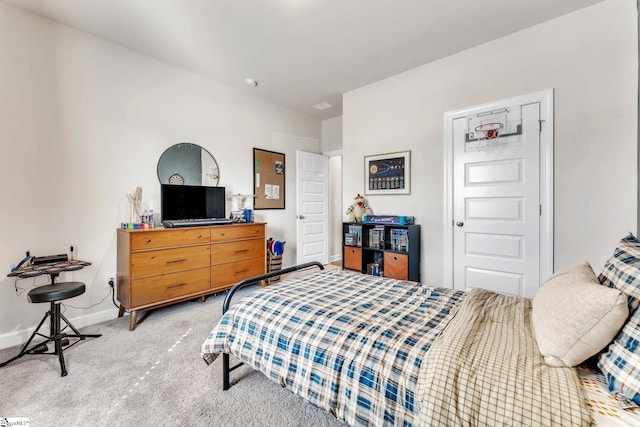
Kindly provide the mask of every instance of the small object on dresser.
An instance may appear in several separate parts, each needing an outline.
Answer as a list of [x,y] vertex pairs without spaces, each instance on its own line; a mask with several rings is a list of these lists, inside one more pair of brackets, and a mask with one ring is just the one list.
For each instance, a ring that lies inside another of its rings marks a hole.
[[140,209],[142,193],[142,187],[136,187],[135,193],[127,193],[127,198],[129,201],[130,208],[129,219],[129,223],[140,223]]
[[252,210],[250,209],[243,209],[244,216],[245,222],[249,223],[253,222],[252,219]]
[[121,228],[124,229],[132,230],[145,229],[149,229],[153,228],[153,224],[151,223],[130,223],[124,222],[122,223],[121,224]]
[[245,214],[244,210],[236,210],[231,212],[231,216],[232,222],[237,223],[243,223],[247,222],[245,218]]
[[154,219],[153,210],[152,210],[146,209],[141,216],[141,223],[144,224],[154,224]]

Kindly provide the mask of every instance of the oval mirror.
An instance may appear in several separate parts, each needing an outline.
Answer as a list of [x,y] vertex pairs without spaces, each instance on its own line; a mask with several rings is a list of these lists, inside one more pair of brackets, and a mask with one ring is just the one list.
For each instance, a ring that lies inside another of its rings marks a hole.
[[165,184],[186,185],[217,186],[219,181],[219,171],[217,163],[211,154],[205,149],[195,144],[189,143],[180,143],[167,148],[158,160],[157,172],[160,183]]

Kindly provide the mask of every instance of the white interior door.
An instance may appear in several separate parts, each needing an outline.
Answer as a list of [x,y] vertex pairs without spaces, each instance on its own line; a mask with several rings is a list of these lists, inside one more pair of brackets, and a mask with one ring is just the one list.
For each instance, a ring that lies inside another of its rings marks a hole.
[[329,197],[328,156],[305,152],[297,150],[296,154],[297,192],[297,264],[313,261],[318,261],[325,265],[329,262]]
[[[455,289],[483,288],[506,294],[533,297],[540,284],[540,217],[541,213],[540,192],[540,102],[523,105],[510,105],[500,109],[482,112],[453,120],[453,280]],[[479,138],[474,128],[481,123],[504,123],[503,136],[492,140]]]

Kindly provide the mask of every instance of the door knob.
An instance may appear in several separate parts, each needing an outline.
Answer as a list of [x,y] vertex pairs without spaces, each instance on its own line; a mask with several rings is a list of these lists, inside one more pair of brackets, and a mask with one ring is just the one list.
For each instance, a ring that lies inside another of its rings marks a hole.
[[297,218],[299,219],[303,219],[306,218],[302,215],[297,215]]
[[456,222],[456,226],[461,227],[463,227],[464,223],[462,222]]

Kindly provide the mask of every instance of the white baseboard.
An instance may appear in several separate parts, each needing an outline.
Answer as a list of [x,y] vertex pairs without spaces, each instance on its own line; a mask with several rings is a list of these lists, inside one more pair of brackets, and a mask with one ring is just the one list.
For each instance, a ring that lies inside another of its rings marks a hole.
[[[113,308],[98,312],[72,318],[68,320],[78,329],[105,321],[116,318],[118,314],[118,308]],[[0,349],[4,349],[24,344],[29,338],[37,324],[36,324],[28,329],[7,333],[0,336]],[[41,329],[46,331],[47,325],[43,325]]]
[[335,255],[331,255],[329,258],[329,262],[341,261],[342,260],[342,256],[341,254],[337,254]]

